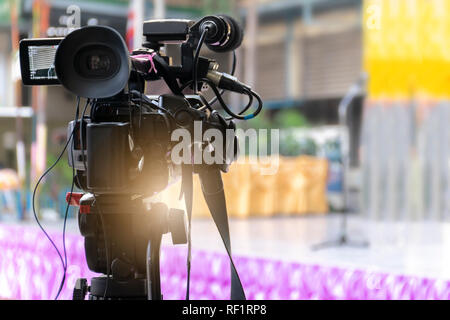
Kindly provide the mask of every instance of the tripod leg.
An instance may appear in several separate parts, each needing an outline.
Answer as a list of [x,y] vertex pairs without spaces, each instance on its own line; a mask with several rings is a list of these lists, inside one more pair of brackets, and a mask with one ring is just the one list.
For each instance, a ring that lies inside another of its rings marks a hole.
[[318,251],[322,249],[326,249],[327,248],[340,246],[340,242],[337,240],[333,241],[328,241],[315,245],[314,245],[310,248],[314,251]]
[[160,250],[162,234],[157,235],[148,241],[147,250],[147,263],[146,267],[147,275],[147,296],[148,300],[162,300],[160,281]]
[[342,247],[344,246],[358,248],[365,248],[369,247],[369,242],[367,241],[359,241],[361,242],[349,240],[348,239],[346,235],[342,235],[341,237],[337,239],[332,241],[328,241],[315,245],[313,245],[311,249],[314,251],[317,251],[322,249],[326,249],[332,247]]
[[74,290],[73,291],[73,300],[84,300],[87,292],[88,287],[87,283],[87,279],[83,278],[79,278],[81,279],[77,279]]
[[147,300],[152,300],[152,283],[150,275],[151,275],[151,268],[152,264],[151,257],[151,248],[152,250],[151,240],[148,240],[148,242],[146,254],[146,269],[147,289]]
[[345,235],[342,235],[342,236],[335,240],[327,241],[312,246],[312,250],[315,251],[332,247],[338,247],[342,246],[346,244],[347,240]]
[[361,242],[355,241],[348,241],[344,244],[347,246],[357,248],[366,248],[370,246],[369,242],[367,241],[359,241]]

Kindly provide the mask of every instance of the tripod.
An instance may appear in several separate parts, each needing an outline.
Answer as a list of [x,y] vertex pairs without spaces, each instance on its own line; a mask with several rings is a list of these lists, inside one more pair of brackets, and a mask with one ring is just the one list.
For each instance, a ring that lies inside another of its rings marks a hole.
[[162,235],[171,232],[173,244],[186,243],[187,237],[184,210],[168,209],[164,203],[153,203],[148,210],[140,199],[132,200],[125,196],[99,196],[95,197],[91,194],[86,194],[81,196],[78,204],[80,208],[78,219],[80,231],[85,240],[86,259],[89,267],[92,271],[106,274],[106,276],[93,277],[89,286],[86,279],[78,279],[73,293],[73,300],[83,300],[88,293],[90,300],[162,300],[160,280],[160,251]]
[[341,131],[340,137],[341,143],[343,176],[342,174],[343,196],[343,201],[344,205],[341,222],[340,230],[340,234],[337,239],[323,242],[312,246],[312,250],[315,251],[332,247],[342,247],[344,246],[360,248],[365,248],[369,246],[368,241],[354,241],[349,239],[348,232],[348,218],[349,210],[347,173],[349,169],[349,155],[350,151],[349,144],[349,132],[347,124],[347,113],[354,98],[362,93],[367,79],[367,74],[362,74],[355,84],[352,85],[347,93],[341,101],[338,108],[340,129]]
[[160,281],[160,271],[159,267],[161,235],[155,238],[152,246],[152,240],[149,239],[147,253],[147,276],[123,281],[118,280],[104,276],[100,277],[95,277],[91,279],[91,284],[89,287],[86,279],[78,279],[75,286],[73,300],[83,300],[87,292],[89,292],[89,300],[162,300]]
[[335,247],[345,247],[343,246],[358,248],[366,248],[370,245],[368,241],[358,241],[350,240],[348,234],[348,230],[347,225],[348,221],[348,211],[344,211],[342,215],[343,215],[341,221],[340,234],[338,238],[334,240],[326,241],[312,246],[312,251],[317,251],[323,249]]

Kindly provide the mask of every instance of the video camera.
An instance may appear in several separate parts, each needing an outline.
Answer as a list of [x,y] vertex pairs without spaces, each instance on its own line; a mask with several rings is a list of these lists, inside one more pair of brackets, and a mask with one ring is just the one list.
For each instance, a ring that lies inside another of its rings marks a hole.
[[[68,161],[74,172],[74,184],[87,193],[81,194],[70,192],[67,196],[68,204],[79,206],[78,220],[80,231],[85,239],[86,257],[90,270],[107,275],[93,278],[89,287],[85,279],[78,279],[73,299],[83,299],[88,291],[90,299],[162,299],[159,275],[159,255],[162,235],[170,231],[174,245],[189,242],[187,299],[189,296],[190,246],[190,225],[192,206],[192,174],[199,174],[204,196],[231,260],[231,299],[244,299],[245,295],[232,260],[225,200],[221,175],[238,155],[238,148],[234,120],[248,120],[257,115],[262,107],[261,99],[251,88],[230,75],[218,71],[218,62],[199,55],[203,44],[214,52],[229,52],[239,47],[243,38],[243,31],[234,19],[225,15],[205,17],[197,21],[183,20],[152,20],[144,22],[143,33],[145,40],[140,48],[129,52],[123,39],[116,30],[103,26],[88,26],[73,31],[64,38],[36,39],[23,39],[20,44],[22,82],[27,85],[51,85],[60,84],[78,97],[76,118],[68,124]],[[166,204],[145,201],[170,185],[172,180],[181,177],[182,191],[185,198],[188,220],[183,210],[169,209]],[[221,96],[225,90],[247,95],[250,101],[238,114],[230,109]],[[146,81],[164,80],[172,93],[149,97],[145,93]],[[170,58],[163,53],[163,44],[176,42],[181,45],[181,65],[173,65]],[[213,91],[216,97],[209,102],[199,90],[206,83]],[[174,139],[174,133],[180,131],[190,138],[186,146]],[[254,97],[259,103],[254,113],[244,115],[253,104]],[[195,155],[208,156],[214,162],[197,161]],[[80,116],[80,98],[87,99]],[[215,110],[212,106],[218,101],[224,112]],[[183,161],[174,161],[175,149],[178,154]],[[206,135],[209,129],[215,134]]]

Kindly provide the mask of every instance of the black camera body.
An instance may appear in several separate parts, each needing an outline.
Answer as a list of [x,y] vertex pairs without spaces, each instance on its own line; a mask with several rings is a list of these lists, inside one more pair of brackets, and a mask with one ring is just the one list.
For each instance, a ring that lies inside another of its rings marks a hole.
[[[223,172],[227,172],[229,164],[237,157],[238,147],[236,136],[226,133],[234,130],[236,125],[231,121],[226,121],[217,111],[208,114],[191,107],[192,104],[198,104],[202,101],[194,95],[187,98],[171,95],[162,95],[158,97],[158,105],[167,110],[167,113],[135,110],[136,114],[130,116],[129,110],[130,106],[126,102],[107,101],[100,103],[93,112],[91,118],[84,118],[84,125],[80,126],[81,120],[70,122],[68,128],[68,137],[74,130],[75,138],[71,140],[70,149],[68,155],[69,165],[77,170],[77,177],[75,181],[80,189],[97,194],[138,194],[146,196],[150,196],[163,190],[172,180],[181,174],[179,165],[171,162],[171,149],[177,142],[171,141],[171,133],[178,128],[187,129],[191,137],[195,136],[194,121],[201,122],[201,137],[208,129],[215,129],[221,131],[225,140],[224,149],[219,151],[223,156],[222,162],[214,164]],[[196,147],[201,148],[200,153],[204,153],[208,143],[204,141],[192,141],[197,142]],[[81,126],[84,130],[83,134],[78,133]],[[85,140],[81,144],[81,136]]]

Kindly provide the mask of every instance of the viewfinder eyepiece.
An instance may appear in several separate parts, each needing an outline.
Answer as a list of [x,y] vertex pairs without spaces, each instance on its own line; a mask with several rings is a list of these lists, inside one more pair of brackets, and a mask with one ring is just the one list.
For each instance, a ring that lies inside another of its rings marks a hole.
[[124,41],[119,33],[110,27],[100,26],[89,26],[81,28],[70,33],[60,44],[57,50],[55,58],[55,68],[56,74],[62,85],[70,91],[79,96],[87,98],[103,98],[110,97],[115,95],[125,88],[129,79],[130,73],[130,62],[128,50]]

